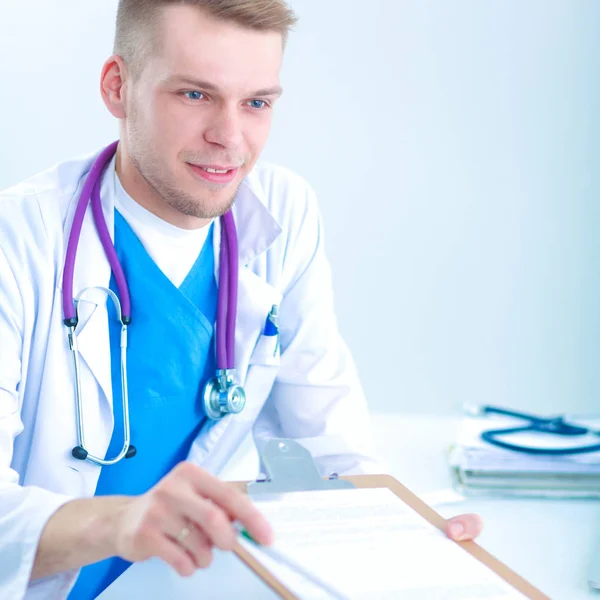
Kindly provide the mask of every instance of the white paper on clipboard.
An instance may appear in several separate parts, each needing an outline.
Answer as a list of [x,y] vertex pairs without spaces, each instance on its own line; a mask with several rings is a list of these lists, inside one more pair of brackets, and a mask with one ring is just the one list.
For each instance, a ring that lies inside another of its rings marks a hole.
[[[389,600],[397,598],[403,600],[514,600],[525,597],[494,572],[472,556],[405,504],[389,488],[295,492],[254,498],[256,505],[271,523],[276,533],[275,548],[314,573],[353,600]],[[326,594],[286,568],[266,557],[252,544],[244,542],[244,547],[282,583],[303,600],[327,598]]]

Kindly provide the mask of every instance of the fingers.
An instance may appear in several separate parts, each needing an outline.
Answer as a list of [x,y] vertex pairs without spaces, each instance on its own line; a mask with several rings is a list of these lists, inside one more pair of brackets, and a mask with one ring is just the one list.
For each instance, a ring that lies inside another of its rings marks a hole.
[[[170,536],[170,539],[184,549],[192,559],[196,568],[208,568],[212,563],[213,559],[212,544],[206,534],[197,525],[188,522],[187,524],[182,522],[181,527]],[[180,534],[185,530],[189,531],[188,535],[179,541]]]
[[134,562],[156,556],[164,560],[183,576],[192,574],[196,569],[209,567],[213,559],[213,547],[228,551],[235,548],[238,534],[231,521],[239,521],[259,543],[270,544],[273,538],[272,530],[264,518],[245,495],[193,464],[183,462],[153,488],[133,501],[129,510],[119,517],[118,538],[119,555]]
[[192,575],[196,569],[195,561],[185,548],[174,541],[165,536],[156,535],[146,541],[147,546],[152,556],[155,556],[161,559],[177,571],[180,576],[186,577]]
[[179,508],[184,516],[199,527],[204,533],[211,544],[222,550],[232,550],[236,544],[237,534],[233,527],[231,522],[225,512],[218,506],[212,502],[192,493],[183,493],[178,498]]
[[[193,488],[198,496],[210,499],[214,505],[224,510],[229,520],[238,520],[259,543],[266,545],[272,544],[274,537],[273,532],[269,524],[259,511],[255,508],[247,496],[190,463],[181,463],[177,468],[180,475],[189,480]],[[218,547],[222,547],[217,541],[226,545],[225,549],[232,549],[235,542],[235,532],[229,523],[229,527],[232,537],[227,533],[220,534],[215,531],[222,526],[223,520],[216,512],[204,506],[197,505],[197,509],[201,512],[196,516],[190,514],[190,518],[204,527],[206,522],[218,538],[209,535]]]
[[480,516],[476,514],[466,514],[464,515],[460,515],[450,519],[446,523],[446,534],[452,539],[456,541],[461,541],[472,540],[478,537],[481,533],[483,529],[483,522]]
[[199,529],[195,528],[187,539],[182,544],[194,559],[197,568],[208,568],[212,563],[214,557],[213,556],[212,545],[206,535]]

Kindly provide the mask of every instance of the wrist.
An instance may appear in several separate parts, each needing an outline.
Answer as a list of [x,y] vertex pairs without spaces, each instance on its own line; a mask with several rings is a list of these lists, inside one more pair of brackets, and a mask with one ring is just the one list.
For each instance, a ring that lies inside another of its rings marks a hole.
[[101,499],[96,499],[102,501],[102,506],[101,508],[82,533],[87,538],[96,540],[96,546],[98,554],[107,558],[120,555],[119,546],[120,533],[127,509],[133,500],[133,497],[123,496],[108,496]]
[[58,573],[75,569],[118,555],[119,532],[124,528],[121,524],[127,522],[125,513],[133,498],[122,496],[107,496],[105,497],[75,499],[61,506],[49,520],[43,530],[39,541],[31,576],[32,581],[54,575]]

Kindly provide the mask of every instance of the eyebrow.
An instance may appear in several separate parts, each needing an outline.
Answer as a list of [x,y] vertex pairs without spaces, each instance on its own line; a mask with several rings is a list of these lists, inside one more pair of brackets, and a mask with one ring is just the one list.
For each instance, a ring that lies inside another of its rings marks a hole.
[[[189,85],[209,91],[214,92],[221,93],[221,91],[218,87],[211,83],[182,75],[176,75],[169,78],[167,81],[171,83],[175,82]],[[256,91],[248,96],[282,96],[283,90],[279,85],[268,88],[264,88]]]

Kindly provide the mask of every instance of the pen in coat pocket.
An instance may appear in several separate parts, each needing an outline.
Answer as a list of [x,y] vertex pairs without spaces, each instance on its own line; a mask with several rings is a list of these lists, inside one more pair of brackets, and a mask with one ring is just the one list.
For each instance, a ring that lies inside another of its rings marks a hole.
[[280,337],[279,322],[278,305],[273,305],[266,319],[265,326],[263,331],[263,335],[269,337],[276,336],[276,345],[274,351],[274,355],[275,357],[279,349]]

